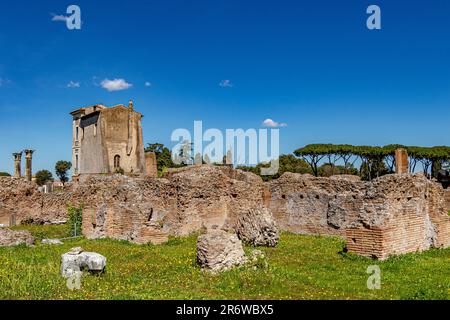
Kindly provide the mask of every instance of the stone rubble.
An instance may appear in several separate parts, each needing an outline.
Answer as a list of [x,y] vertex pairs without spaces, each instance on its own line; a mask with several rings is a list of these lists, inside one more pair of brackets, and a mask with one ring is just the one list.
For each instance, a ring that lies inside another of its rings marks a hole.
[[64,243],[61,240],[57,239],[42,239],[41,242],[42,244],[53,245],[61,245]]
[[259,207],[250,209],[246,212],[239,216],[236,226],[236,232],[238,236],[244,243],[255,246],[265,246],[272,247],[276,246],[279,240],[279,232],[271,212],[266,207],[261,206]]
[[105,271],[106,265],[106,257],[100,254],[93,252],[84,252],[82,248],[76,247],[61,256],[61,275],[66,278],[70,277],[76,272],[82,271],[86,270],[92,273],[101,273]]
[[30,232],[23,230],[18,231],[9,229],[10,228],[0,228],[0,247],[5,246],[14,246],[18,245],[25,244],[30,246],[34,244],[35,240],[35,239],[31,234]]
[[197,262],[203,270],[210,271],[214,273],[229,270],[234,267],[241,266],[247,262],[241,240],[239,240],[236,234],[219,229],[210,229],[204,234],[199,236],[197,240]]

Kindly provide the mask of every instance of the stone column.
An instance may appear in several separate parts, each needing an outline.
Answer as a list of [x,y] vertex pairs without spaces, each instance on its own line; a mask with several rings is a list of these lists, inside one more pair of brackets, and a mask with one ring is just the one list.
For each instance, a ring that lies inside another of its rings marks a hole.
[[409,172],[409,167],[408,154],[406,149],[400,148],[395,150],[396,174],[400,174],[407,173]]
[[28,150],[24,150],[25,154],[26,162],[26,171],[25,169],[26,179],[28,181],[32,181],[32,155],[34,151],[35,150],[26,149]]
[[14,177],[21,177],[21,166],[22,152],[18,152],[20,153],[13,153],[14,161]]
[[153,152],[145,152],[145,158],[146,174],[147,176],[155,178],[158,176],[157,162],[156,158],[156,154]]

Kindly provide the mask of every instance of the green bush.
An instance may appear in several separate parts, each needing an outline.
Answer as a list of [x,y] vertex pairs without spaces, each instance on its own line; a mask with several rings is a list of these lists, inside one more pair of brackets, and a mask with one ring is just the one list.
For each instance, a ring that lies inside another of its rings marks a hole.
[[53,181],[53,177],[51,172],[47,170],[41,170],[35,173],[35,181],[40,187],[48,182]]
[[115,169],[115,173],[118,174],[124,175],[124,169],[120,167]]
[[69,204],[68,209],[68,215],[69,217],[67,222],[67,226],[69,229],[69,236],[79,236],[81,235],[82,225],[82,213],[83,207],[81,204],[80,207],[75,207]]
[[21,225],[32,225],[34,223],[34,219],[30,217],[28,217],[21,221]]

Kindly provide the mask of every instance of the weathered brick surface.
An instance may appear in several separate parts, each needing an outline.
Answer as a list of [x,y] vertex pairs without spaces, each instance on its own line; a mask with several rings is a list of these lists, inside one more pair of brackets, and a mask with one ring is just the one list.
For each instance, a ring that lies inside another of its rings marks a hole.
[[425,250],[431,247],[446,247],[450,245],[450,218],[447,214],[444,196],[444,191],[440,185],[429,180],[421,174],[386,175],[369,183],[355,180],[338,178],[318,178],[308,175],[287,173],[278,179],[270,183],[271,198],[270,207],[279,225],[282,229],[297,233],[322,234],[334,234],[344,236],[347,240],[347,250],[361,255],[383,259],[392,255]]
[[450,188],[449,188],[444,191],[445,196],[446,206],[447,209],[450,213]]
[[[239,218],[244,216],[252,210],[266,206],[273,215],[280,229],[296,233],[338,235],[347,238],[347,250],[361,255],[383,259],[391,255],[425,250],[431,247],[450,247],[450,219],[448,215],[450,191],[418,174],[387,175],[370,182],[364,182],[352,176],[336,176],[329,178],[318,178],[308,175],[286,173],[277,180],[265,183],[256,175],[227,167],[193,166],[170,171],[162,178],[130,178],[123,176],[92,176],[62,192],[47,194],[39,193],[35,184],[19,179],[7,177],[0,178],[0,221],[8,221],[12,213],[16,215],[17,222],[30,217],[43,222],[65,219],[67,214],[66,204],[84,204],[83,217],[83,233],[90,238],[110,237],[141,243],[151,242],[158,243],[166,241],[169,235],[184,236],[199,230],[216,226],[237,230],[241,224]],[[248,235],[264,236],[256,231]],[[244,225],[262,225],[252,223]]]
[[23,220],[31,218],[36,222],[47,223],[56,220],[64,220],[67,216],[67,205],[73,197],[70,184],[66,187],[65,191],[46,194],[40,193],[37,185],[33,182],[27,182],[24,178],[4,177],[0,177],[0,217],[1,223],[8,224],[11,219],[11,215],[15,216],[16,223],[19,224]]
[[345,227],[356,219],[358,215],[358,210],[362,205],[364,190],[366,183],[346,176],[338,178],[337,177],[329,178],[316,177],[306,174],[285,173],[278,179],[274,180],[269,183],[269,187],[271,195],[270,204],[270,208],[275,217],[277,222],[281,229],[296,233],[315,234],[338,235],[344,235]]
[[[92,177],[84,182],[73,194],[77,195],[82,189],[88,204],[83,217],[83,233],[91,238],[106,237],[128,240],[139,243],[151,242],[158,243],[166,241],[168,235],[184,236],[204,228],[211,228],[215,226],[226,228],[237,229],[239,222],[239,218],[254,208],[258,208],[263,205],[264,185],[260,178],[252,174],[224,167],[202,166],[194,166],[170,171],[163,179],[132,179],[121,176],[107,177]],[[258,235],[258,230],[251,234]],[[266,232],[260,229],[260,233]]]

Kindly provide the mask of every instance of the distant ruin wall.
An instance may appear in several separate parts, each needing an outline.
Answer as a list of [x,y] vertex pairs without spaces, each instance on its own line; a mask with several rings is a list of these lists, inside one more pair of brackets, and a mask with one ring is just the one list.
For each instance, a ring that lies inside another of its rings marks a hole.
[[6,177],[0,177],[0,220],[6,223],[12,219],[17,224],[26,219],[31,219],[38,223],[48,223],[52,221],[67,219],[67,205],[72,199],[71,187],[69,186],[62,192],[44,194],[38,191],[38,186],[33,182],[26,181],[24,178]]

